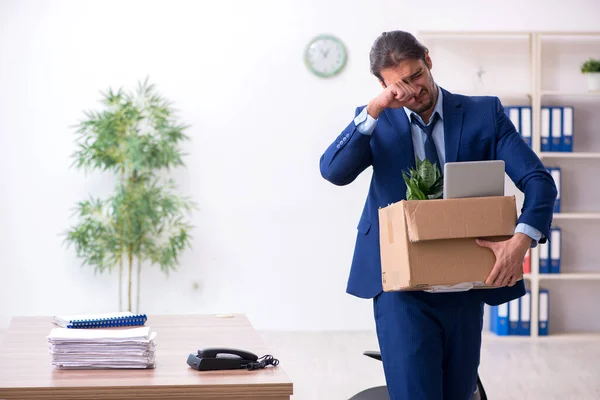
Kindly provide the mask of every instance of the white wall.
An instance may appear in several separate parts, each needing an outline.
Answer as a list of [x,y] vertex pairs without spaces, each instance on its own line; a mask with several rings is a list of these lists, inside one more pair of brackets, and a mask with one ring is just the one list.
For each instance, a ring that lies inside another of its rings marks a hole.
[[[141,311],[148,313],[246,312],[256,327],[266,329],[373,329],[371,303],[344,294],[357,224],[366,193],[370,173],[365,173],[352,186],[338,188],[321,179],[317,165],[321,153],[353,116],[354,107],[367,102],[380,89],[368,70],[368,52],[374,38],[384,30],[453,29],[533,30],[537,29],[594,30],[598,27],[599,4],[596,0],[552,1],[505,1],[484,6],[483,1],[431,1],[425,6],[413,1],[241,1],[40,1],[0,0],[0,204],[0,329],[8,324],[10,316],[105,311],[117,308],[116,275],[95,275],[91,268],[81,268],[72,251],[62,246],[59,234],[70,226],[70,207],[90,193],[101,194],[111,190],[111,176],[87,176],[69,168],[75,137],[70,126],[76,123],[84,110],[98,106],[99,90],[120,86],[131,87],[147,75],[178,108],[183,121],[192,125],[186,170],[175,173],[182,192],[191,195],[201,206],[192,219],[195,225],[193,249],[184,255],[180,270],[167,278],[155,269],[144,270]],[[345,41],[350,53],[346,71],[334,80],[321,80],[311,75],[303,65],[303,48],[315,34],[332,32]]]

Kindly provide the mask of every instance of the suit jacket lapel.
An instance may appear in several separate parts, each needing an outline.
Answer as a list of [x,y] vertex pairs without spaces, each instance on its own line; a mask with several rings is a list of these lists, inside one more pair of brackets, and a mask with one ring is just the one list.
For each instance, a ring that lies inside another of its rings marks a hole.
[[444,138],[445,144],[446,162],[456,162],[458,158],[458,152],[462,133],[463,115],[463,110],[459,101],[456,96],[443,89],[443,102],[444,124]]
[[383,112],[388,118],[395,129],[395,131],[400,149],[404,154],[411,168],[415,168],[416,166],[415,155],[412,138],[412,134],[409,121],[403,108],[396,109],[387,109]]

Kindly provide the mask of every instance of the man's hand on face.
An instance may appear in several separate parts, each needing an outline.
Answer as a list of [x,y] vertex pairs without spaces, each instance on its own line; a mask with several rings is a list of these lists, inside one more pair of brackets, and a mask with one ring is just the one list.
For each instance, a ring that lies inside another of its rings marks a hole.
[[526,235],[517,232],[511,239],[499,242],[493,242],[481,239],[477,239],[477,244],[483,247],[487,247],[494,252],[496,259],[495,265],[489,275],[485,282],[486,285],[501,287],[508,286],[514,286],[518,280],[523,271],[523,261],[528,249],[530,248],[532,239]]
[[400,108],[404,106],[409,106],[415,102],[415,97],[417,94],[413,88],[407,84],[401,81],[392,84],[385,88],[379,95],[369,102],[367,109],[368,114],[373,118],[377,119],[383,110],[387,108]]

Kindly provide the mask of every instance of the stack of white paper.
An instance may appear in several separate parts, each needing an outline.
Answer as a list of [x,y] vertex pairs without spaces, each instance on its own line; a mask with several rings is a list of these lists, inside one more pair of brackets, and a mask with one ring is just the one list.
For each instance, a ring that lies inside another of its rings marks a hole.
[[97,369],[120,368],[155,368],[155,342],[156,332],[151,332],[149,327],[127,329],[80,329],[54,328],[48,337],[49,349],[52,356],[52,364],[60,369]]

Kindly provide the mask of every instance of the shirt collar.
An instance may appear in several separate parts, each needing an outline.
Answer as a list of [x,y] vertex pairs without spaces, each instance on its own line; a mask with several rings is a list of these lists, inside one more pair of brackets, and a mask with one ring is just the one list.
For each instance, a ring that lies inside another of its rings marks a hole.
[[[440,120],[443,120],[443,93],[439,86],[436,83],[436,86],[438,93],[436,104],[433,111],[432,116],[437,112],[439,115]],[[416,119],[417,118],[422,124],[423,122],[420,116],[407,108],[408,107],[403,107],[404,110],[409,120],[409,122],[413,120],[411,120],[411,114],[415,114]],[[430,117],[430,121],[431,123],[431,119]]]

